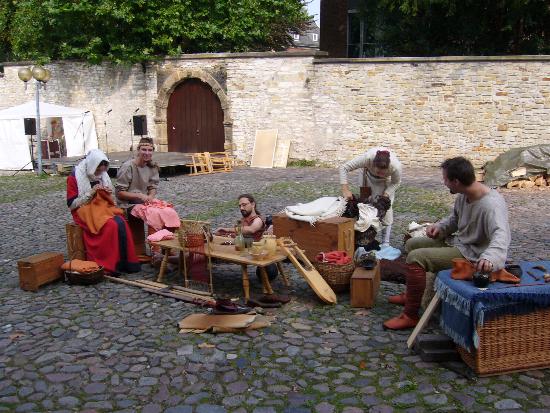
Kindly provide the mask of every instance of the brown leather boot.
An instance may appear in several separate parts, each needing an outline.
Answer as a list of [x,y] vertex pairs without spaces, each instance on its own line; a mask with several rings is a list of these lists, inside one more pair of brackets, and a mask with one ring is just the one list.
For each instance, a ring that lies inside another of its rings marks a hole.
[[490,274],[490,281],[493,282],[497,281],[507,283],[518,283],[522,280],[516,276],[512,274],[504,269],[500,269],[502,270],[495,271]]
[[408,264],[407,284],[405,306],[403,313],[399,316],[386,321],[384,324],[384,328],[396,330],[412,328],[417,324],[419,319],[418,314],[420,307],[423,294],[425,289],[426,281],[426,272],[423,268],[416,264]]
[[406,295],[405,293],[401,293],[401,294],[388,297],[388,302],[392,304],[400,305],[404,306],[406,301]]

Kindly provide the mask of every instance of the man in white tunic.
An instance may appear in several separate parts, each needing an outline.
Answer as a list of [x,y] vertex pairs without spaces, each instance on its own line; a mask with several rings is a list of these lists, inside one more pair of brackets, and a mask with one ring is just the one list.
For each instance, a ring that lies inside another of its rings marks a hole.
[[435,273],[452,267],[452,258],[465,258],[476,266],[476,271],[493,272],[504,268],[511,238],[508,220],[508,210],[504,199],[498,192],[475,180],[474,168],[470,161],[462,157],[448,159],[441,164],[443,180],[450,192],[457,195],[452,213],[445,219],[428,227],[426,231],[427,237],[410,238],[405,247],[408,253],[407,260],[406,293],[388,298],[390,302],[405,306],[403,313],[399,316],[386,321],[383,327],[391,329],[404,329],[414,327],[418,322],[418,312],[426,284],[426,271]]
[[393,205],[396,191],[401,182],[402,165],[396,156],[386,148],[381,147],[377,147],[369,150],[365,153],[343,164],[339,169],[341,189],[343,197],[347,199],[352,199],[352,194],[349,188],[348,179],[348,172],[362,168],[363,172],[361,176],[361,187],[368,187],[370,190],[369,202],[373,202],[377,196],[383,195],[390,198],[391,206],[382,220],[385,229],[383,241],[382,245],[389,245],[391,228],[393,221]]

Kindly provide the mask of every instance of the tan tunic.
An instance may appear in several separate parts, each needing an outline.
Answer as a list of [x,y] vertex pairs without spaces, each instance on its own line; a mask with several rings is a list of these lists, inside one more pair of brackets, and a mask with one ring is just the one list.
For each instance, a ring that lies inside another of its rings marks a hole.
[[159,182],[159,172],[158,167],[151,167],[147,166],[141,167],[137,166],[133,159],[130,159],[121,166],[117,174],[117,181],[115,186],[118,202],[118,206],[121,208],[127,208],[132,205],[126,200],[122,200],[118,197],[118,193],[122,191],[147,194],[150,189],[157,189]]

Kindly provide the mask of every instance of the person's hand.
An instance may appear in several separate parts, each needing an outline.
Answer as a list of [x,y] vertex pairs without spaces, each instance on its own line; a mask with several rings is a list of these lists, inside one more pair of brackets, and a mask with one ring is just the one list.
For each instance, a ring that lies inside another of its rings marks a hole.
[[347,200],[349,200],[353,199],[353,195],[351,191],[349,190],[343,190],[342,193],[343,197]]
[[426,228],[426,235],[430,238],[434,239],[438,238],[438,237],[440,233],[440,229],[437,225],[433,224]]
[[476,271],[481,272],[488,273],[493,271],[493,263],[488,260],[484,259],[480,259],[476,264]]

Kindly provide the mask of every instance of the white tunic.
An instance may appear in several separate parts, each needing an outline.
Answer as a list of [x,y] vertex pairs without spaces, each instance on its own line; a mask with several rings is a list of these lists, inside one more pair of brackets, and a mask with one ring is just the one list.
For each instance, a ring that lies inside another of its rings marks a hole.
[[[357,169],[363,168],[363,173],[361,179],[360,186],[367,186],[371,188],[371,196],[368,201],[373,201],[376,196],[384,193],[388,194],[392,203],[392,207],[387,212],[382,222],[385,225],[391,225],[393,222],[393,206],[395,193],[401,182],[402,165],[396,156],[389,149],[380,147],[370,149],[363,154],[345,163],[339,168],[340,182],[341,185],[348,184],[348,173]],[[390,152],[390,163],[387,178],[382,178],[376,177],[370,172],[374,170],[374,159],[378,150],[385,150]]]

